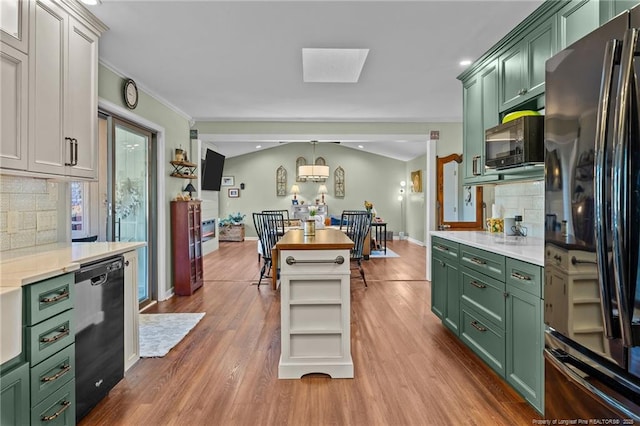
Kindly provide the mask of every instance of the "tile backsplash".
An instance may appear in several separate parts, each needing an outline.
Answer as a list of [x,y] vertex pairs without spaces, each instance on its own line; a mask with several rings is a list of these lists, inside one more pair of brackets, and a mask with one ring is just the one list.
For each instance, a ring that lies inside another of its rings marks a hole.
[[0,251],[3,251],[52,243],[57,242],[58,210],[58,183],[48,181],[44,179],[0,175]]
[[[542,238],[544,237],[544,224],[545,210],[544,197],[545,192],[544,181],[531,182],[495,185],[495,206],[500,209],[503,217],[513,217],[520,214],[523,218],[523,224],[527,229],[527,235]],[[487,212],[491,212],[490,206]]]

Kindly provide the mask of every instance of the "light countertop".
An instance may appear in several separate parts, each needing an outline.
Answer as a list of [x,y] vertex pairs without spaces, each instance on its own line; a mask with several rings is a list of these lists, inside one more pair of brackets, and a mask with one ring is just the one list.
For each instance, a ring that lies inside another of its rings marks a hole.
[[544,266],[544,239],[532,237],[519,237],[505,236],[501,233],[491,233],[484,231],[431,231],[431,235],[488,251],[540,266]]
[[0,287],[19,287],[80,269],[80,265],[127,252],[145,246],[146,242],[87,242],[89,243],[53,244],[3,252],[0,255]]

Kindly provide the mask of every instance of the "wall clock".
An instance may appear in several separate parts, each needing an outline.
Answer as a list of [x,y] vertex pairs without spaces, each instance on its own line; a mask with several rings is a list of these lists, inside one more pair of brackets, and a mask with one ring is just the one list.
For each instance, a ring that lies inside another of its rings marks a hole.
[[123,93],[124,101],[126,105],[129,109],[134,109],[137,107],[138,99],[138,90],[135,82],[131,79],[126,79],[123,86]]

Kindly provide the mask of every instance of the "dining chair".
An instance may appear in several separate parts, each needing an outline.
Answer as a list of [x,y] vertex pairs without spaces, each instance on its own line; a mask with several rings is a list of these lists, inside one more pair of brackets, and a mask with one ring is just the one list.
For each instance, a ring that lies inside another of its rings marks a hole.
[[272,257],[271,253],[272,249],[284,233],[280,234],[280,230],[284,221],[282,213],[253,213],[253,220],[256,231],[258,235],[258,242],[262,255],[263,264],[260,273],[260,277],[257,286],[260,286],[262,278],[267,276],[272,264]]
[[371,214],[366,211],[348,211],[346,210],[342,212],[341,229],[344,227],[346,235],[354,242],[354,247],[351,249],[350,256],[351,261],[356,263],[361,276],[366,287],[368,287],[364,271],[361,264],[363,257],[364,244],[371,225]]

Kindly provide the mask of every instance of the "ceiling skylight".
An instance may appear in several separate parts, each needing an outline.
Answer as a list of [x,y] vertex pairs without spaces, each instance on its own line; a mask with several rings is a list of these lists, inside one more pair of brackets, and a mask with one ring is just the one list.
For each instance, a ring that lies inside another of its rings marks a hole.
[[363,66],[370,49],[345,49],[323,48],[302,48],[303,74],[303,82],[330,83],[354,83],[358,82]]

